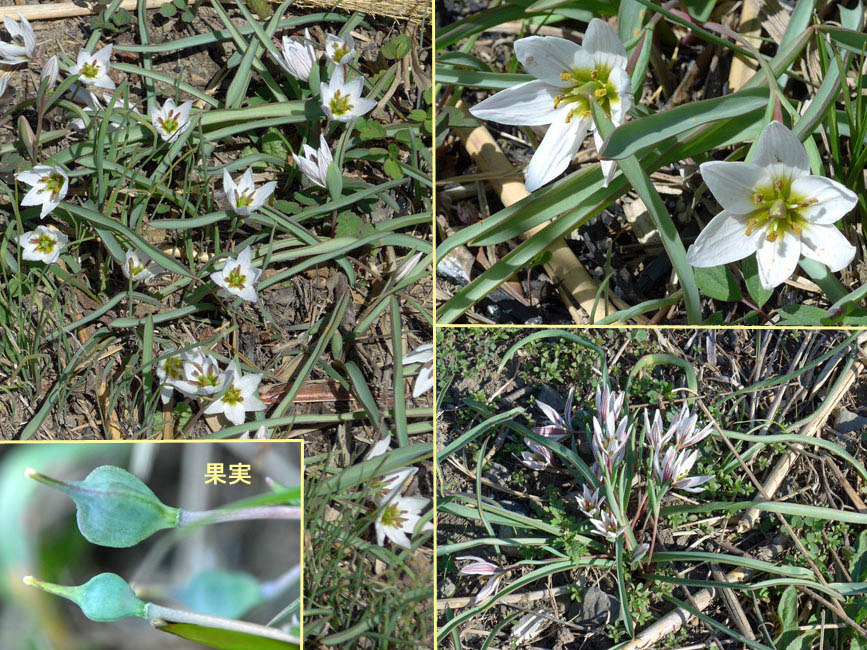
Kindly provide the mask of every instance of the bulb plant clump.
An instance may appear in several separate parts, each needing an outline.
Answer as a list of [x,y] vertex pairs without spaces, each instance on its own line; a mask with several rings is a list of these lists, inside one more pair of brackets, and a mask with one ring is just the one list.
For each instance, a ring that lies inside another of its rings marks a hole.
[[[711,424],[698,429],[698,417],[685,406],[674,415],[666,430],[662,412],[657,409],[651,418],[644,410],[643,434],[637,437],[635,422],[625,408],[625,393],[613,390],[607,383],[598,385],[594,394],[595,413],[588,433],[593,461],[589,468],[591,481],[576,486],[572,503],[585,518],[588,533],[604,540],[609,552],[615,551],[610,545],[616,542],[622,544],[636,564],[642,557],[650,561],[656,540],[660,504],[669,494],[679,490],[695,494],[700,493],[713,475],[690,476],[699,455],[698,445],[712,432]],[[563,414],[543,402],[536,402],[550,423],[535,426],[534,432],[552,442],[566,444],[563,440],[579,433],[573,426],[572,406],[575,391],[573,387],[569,392]],[[476,559],[475,563],[461,569],[460,573],[466,575],[476,574],[490,576],[484,587],[474,598],[475,604],[494,594],[506,570],[473,555],[456,559]],[[555,469],[555,454],[547,445],[525,438],[524,442],[529,450],[522,452],[520,463],[538,473]],[[641,492],[636,498],[633,488]]]
[[[282,437],[299,424],[342,424],[339,400],[331,400],[326,413],[299,413],[301,420],[290,418],[309,390],[328,376],[342,392],[361,379],[374,383],[374,365],[346,363],[377,347],[364,332],[386,326],[404,330],[418,315],[430,323],[432,103],[428,32],[386,15],[340,10],[323,14],[288,3],[206,3],[177,0],[158,9],[99,4],[82,40],[59,21],[30,24],[32,15],[51,21],[36,5],[13,8],[0,24],[0,229],[2,233],[0,304],[15,304],[0,315],[0,328],[15,335],[0,342],[0,355],[13,361],[0,377],[21,386],[22,400],[47,405],[10,426],[24,440],[63,421],[72,387],[86,375],[88,409],[98,408],[103,416],[90,419],[95,437],[134,438],[248,435],[264,427],[266,437]],[[407,363],[422,362],[415,398],[432,384],[424,355]],[[91,437],[82,429],[63,426],[77,437]],[[45,377],[58,378],[45,397]],[[354,410],[352,423],[368,416]],[[298,365],[299,351],[312,362]],[[390,318],[394,301],[401,317]]]

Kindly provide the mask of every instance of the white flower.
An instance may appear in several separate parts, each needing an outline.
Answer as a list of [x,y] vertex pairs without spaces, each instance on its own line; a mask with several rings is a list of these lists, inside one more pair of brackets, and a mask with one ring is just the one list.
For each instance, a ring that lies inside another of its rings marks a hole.
[[607,497],[600,495],[600,489],[597,488],[595,491],[591,491],[587,484],[583,484],[583,496],[575,496],[578,506],[582,513],[592,519],[599,517],[599,512]]
[[344,78],[343,67],[339,66],[334,69],[333,74],[328,84],[320,83],[320,90],[323,109],[328,118],[334,120],[342,122],[348,122],[367,113],[376,106],[376,102],[371,99],[361,97],[363,86],[363,80],[360,76],[347,83]]
[[[422,497],[403,497],[392,494],[391,498],[379,503],[380,511],[375,521],[375,527],[378,545],[382,546],[386,536],[395,544],[407,549],[411,549],[411,542],[409,537],[414,531],[417,524],[421,517],[421,511],[429,505],[430,499]],[[434,526],[429,522],[422,527],[422,531],[432,530]]]
[[164,141],[169,142],[175,141],[181,133],[190,127],[190,113],[192,106],[192,101],[188,101],[178,106],[172,98],[168,98],[161,108],[155,105],[150,115],[153,124]]
[[571,388],[567,397],[562,415],[549,405],[541,401],[537,400],[536,404],[549,420],[550,424],[537,427],[534,427],[533,431],[538,434],[552,439],[558,441],[566,436],[575,432],[571,425],[572,413],[572,406],[574,394],[574,388]]
[[114,82],[108,75],[110,68],[110,60],[113,45],[109,44],[93,54],[83,49],[79,51],[76,63],[70,70],[70,74],[80,74],[80,79],[83,83],[110,90],[115,90],[116,86]]
[[221,372],[217,360],[211,355],[197,349],[186,352],[181,355],[183,360],[183,380],[175,382],[175,387],[185,394],[193,396],[211,395],[221,391],[232,377],[232,373]]
[[403,358],[403,365],[418,363],[424,364],[418,374],[414,386],[412,396],[417,398],[433,387],[433,344],[423,344]]
[[205,408],[204,413],[210,415],[223,413],[230,422],[236,425],[244,423],[247,411],[262,411],[266,409],[266,405],[260,399],[258,393],[258,387],[263,375],[259,374],[251,374],[243,375],[236,360],[225,372],[229,379],[225,383],[230,384],[221,397],[214,401]]
[[267,200],[273,193],[277,185],[276,181],[267,182],[257,190],[254,181],[252,167],[250,167],[241,177],[236,185],[228,171],[224,167],[223,174],[223,185],[226,196],[235,212],[242,216],[248,216],[264,205]]
[[122,271],[125,277],[137,281],[144,281],[154,277],[165,269],[153,262],[140,250],[126,252],[125,262],[122,267]]
[[711,220],[688,251],[687,261],[695,267],[713,267],[745,258],[755,252],[761,285],[768,291],[784,282],[795,270],[801,255],[825,265],[833,272],[840,271],[853,260],[856,250],[834,225],[857,204],[856,194],[838,183],[822,176],[812,176],[805,148],[794,134],[781,123],[774,121],[767,126],[757,141],[752,163],[715,161],[703,163],[700,167],[703,178],[723,210]]
[[8,85],[8,76],[4,75],[5,74],[0,73],[0,100],[6,92]]
[[[502,91],[469,110],[475,117],[512,125],[551,125],[531,160],[527,170],[526,187],[531,192],[551,181],[563,172],[581,145],[588,130],[593,131],[597,151],[602,143],[591,115],[589,97],[593,96],[616,127],[622,124],[632,103],[631,80],[626,71],[627,55],[622,43],[609,25],[596,17],[590,21],[582,46],[561,38],[533,36],[517,40],[514,45],[516,57],[536,80],[524,83]],[[616,169],[614,161],[601,161],[605,186],[609,183]]]
[[660,451],[655,451],[653,457],[653,466],[656,477],[662,484],[669,483],[672,488],[685,490],[691,492],[701,492],[704,488],[698,487],[714,477],[711,475],[687,477],[698,457],[698,451],[689,452],[671,447],[660,460]]
[[18,238],[19,246],[23,249],[22,258],[31,261],[41,261],[48,265],[57,261],[62,250],[68,242],[67,236],[62,232],[43,226],[38,226],[32,231],[26,232]]
[[526,437],[524,441],[530,451],[523,451],[521,455],[522,456],[521,463],[534,470],[539,471],[545,470],[551,466],[553,462],[553,454],[550,449]]
[[[410,467],[387,473],[372,480],[369,485],[372,491],[370,496],[376,503],[380,504],[388,500],[405,485],[408,480],[417,472],[417,468]],[[386,437],[372,445],[364,457],[364,460],[369,460],[385,454],[389,449],[392,436],[388,435]]]
[[40,218],[43,218],[57,207],[67,194],[69,185],[69,180],[67,176],[60,168],[43,165],[38,165],[30,170],[19,173],[16,179],[31,186],[31,188],[21,201],[21,206],[29,206],[42,205]]
[[168,403],[171,398],[174,389],[177,385],[185,380],[183,355],[172,355],[161,359],[158,363],[156,370],[160,385],[160,396],[163,404]]
[[305,29],[304,38],[304,42],[300,42],[284,36],[282,40],[282,52],[284,60],[281,64],[292,76],[303,81],[307,81],[312,68],[315,64],[317,60],[312,43],[309,29]]
[[222,269],[211,274],[211,280],[222,288],[221,295],[228,294],[238,296],[247,301],[255,302],[259,299],[255,289],[255,285],[263,271],[252,266],[252,251],[248,246],[238,254],[237,258],[228,257]]
[[476,605],[496,594],[501,580],[506,571],[495,564],[477,556],[458,556],[456,560],[474,560],[474,561],[460,569],[459,573],[463,575],[478,575],[489,576],[484,587],[475,595],[472,604]]
[[342,65],[350,63],[355,53],[355,45],[354,40],[350,33],[343,38],[332,34],[326,34],[325,55],[329,60],[338,65]]
[[306,178],[315,185],[325,188],[328,185],[326,179],[328,166],[333,160],[332,154],[323,134],[320,133],[320,145],[318,150],[314,149],[305,143],[303,146],[303,156],[293,154],[293,158],[297,167],[302,171]]
[[18,10],[20,24],[8,16],[4,17],[5,27],[11,38],[12,43],[0,42],[0,64],[13,65],[29,62],[33,57],[36,44],[35,34],[30,24],[24,16]]
[[612,541],[625,531],[626,526],[620,526],[612,514],[607,509],[603,508],[599,512],[598,518],[591,518],[590,521],[594,528],[594,532]]

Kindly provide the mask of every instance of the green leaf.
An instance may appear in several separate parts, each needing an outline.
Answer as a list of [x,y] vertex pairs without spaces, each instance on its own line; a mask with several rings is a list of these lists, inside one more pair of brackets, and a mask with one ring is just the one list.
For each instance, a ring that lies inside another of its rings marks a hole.
[[273,127],[269,127],[262,136],[261,147],[263,153],[273,156],[281,160],[288,160],[289,154],[289,149],[285,142],[285,140],[280,131]]
[[384,172],[390,177],[395,180],[399,180],[404,176],[400,166],[398,162],[394,158],[390,158],[384,163],[383,168]]
[[736,301],[741,299],[741,293],[734,277],[725,265],[715,266],[717,267],[705,268],[695,268],[695,275],[696,283],[701,291],[706,295],[714,299],[731,302]]
[[867,579],[867,531],[862,531],[859,536],[857,550],[850,564],[850,573],[853,581],[862,581]]
[[759,279],[757,261],[755,256],[751,255],[743,260],[742,267],[748,292],[758,308],[761,308],[768,300],[773,293],[773,289],[768,290],[763,288]]
[[686,6],[689,13],[692,17],[701,22],[707,21],[715,5],[715,0],[683,0],[683,4]]
[[356,123],[356,129],[363,141],[382,139],[386,137],[387,133],[385,129],[380,123],[373,119],[367,118],[360,118]]
[[780,316],[786,325],[813,326],[819,326],[823,324],[822,320],[828,318],[828,313],[823,309],[808,305],[787,305],[779,310]]
[[615,129],[603,145],[600,155],[606,158],[617,159],[625,158],[649,146],[662,142],[696,127],[712,122],[742,115],[756,109],[766,107],[769,100],[769,90],[765,88],[751,88],[718,98],[693,102],[628,122]]
[[792,585],[784,590],[778,605],[778,612],[780,619],[783,632],[784,631],[796,630],[798,622],[797,591]]
[[409,53],[411,46],[411,39],[405,34],[399,34],[382,46],[381,53],[386,59],[393,60],[401,59]]
[[186,639],[200,643],[219,650],[299,650],[300,645],[240,632],[183,623],[166,623],[155,622],[154,626],[158,629]]
[[126,548],[136,544],[160,530],[176,527],[180,510],[164,505],[141,480],[119,467],[104,465],[96,468],[82,481],[68,482],[57,480],[28,469],[27,476],[67,494],[76,503],[78,527],[84,537],[93,544],[115,548]]
[[332,161],[328,166],[326,173],[326,184],[332,201],[336,201],[341,198],[343,189],[343,178],[342,171],[338,165],[338,161]]
[[171,18],[175,16],[178,10],[174,5],[170,4],[165,4],[160,7],[160,14],[166,18]]
[[346,212],[338,216],[335,233],[335,237],[341,237],[356,238],[360,237],[364,223],[363,219],[352,213]]

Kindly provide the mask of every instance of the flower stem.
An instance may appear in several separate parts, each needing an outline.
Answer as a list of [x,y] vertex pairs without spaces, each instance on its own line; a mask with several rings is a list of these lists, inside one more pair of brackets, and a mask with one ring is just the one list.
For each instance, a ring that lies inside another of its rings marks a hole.
[[274,628],[247,622],[195,613],[161,606],[148,602],[146,609],[147,618],[152,621],[159,620],[169,623],[181,623],[197,625],[213,628],[228,630],[300,645],[300,640]]
[[296,506],[260,506],[248,508],[231,510],[189,511],[181,508],[177,526],[181,528],[197,524],[207,524],[240,521],[263,519],[288,520],[298,520],[301,516],[301,508]]

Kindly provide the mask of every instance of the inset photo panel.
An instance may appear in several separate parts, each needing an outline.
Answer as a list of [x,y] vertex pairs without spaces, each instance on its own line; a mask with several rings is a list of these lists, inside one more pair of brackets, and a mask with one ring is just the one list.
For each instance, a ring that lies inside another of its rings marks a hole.
[[685,2],[677,6],[638,0],[597,2],[445,1],[437,3],[437,319],[441,324],[639,324],[763,326],[863,326],[865,322],[865,193],[864,30],[867,18],[861,3],[761,7],[751,2]]
[[302,443],[295,441],[240,441],[236,442],[144,443],[9,443],[0,445],[0,499],[2,503],[2,591],[0,597],[0,645],[4,648],[50,648],[60,650],[192,650],[202,648],[229,650],[298,650],[301,646]]
[[863,601],[867,579],[867,371],[864,366],[867,334],[836,330],[579,329],[574,331],[495,328],[448,328],[438,331],[437,512],[437,648],[722,648],[860,647],[867,638]]

